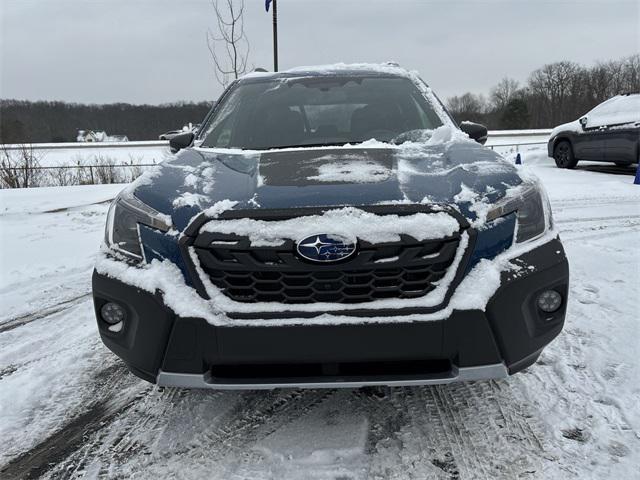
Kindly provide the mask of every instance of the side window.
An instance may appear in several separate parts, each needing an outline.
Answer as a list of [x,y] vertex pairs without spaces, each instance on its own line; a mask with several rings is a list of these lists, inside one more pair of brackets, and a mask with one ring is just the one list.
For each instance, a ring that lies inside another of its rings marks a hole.
[[598,127],[603,125],[603,118],[602,114],[607,105],[611,101],[607,101],[597,106],[587,113],[587,123],[586,128],[593,128]]
[[640,95],[623,95],[607,100],[590,111],[587,115],[588,120],[587,127],[596,127],[608,125],[618,125],[640,121]]
[[417,112],[422,128],[432,129],[434,128],[432,124],[431,120],[427,115],[425,111],[420,106],[415,96],[412,96],[413,108],[411,113]]
[[218,147],[222,148],[227,147],[231,144],[231,140],[232,128],[234,117],[233,115],[229,115],[212,130],[209,137],[210,141]]
[[202,137],[208,145],[218,147],[227,147],[231,144],[232,138],[233,127],[237,119],[238,115],[237,101],[239,100],[237,87],[224,101],[219,110],[214,113],[210,118],[208,123],[202,128]]

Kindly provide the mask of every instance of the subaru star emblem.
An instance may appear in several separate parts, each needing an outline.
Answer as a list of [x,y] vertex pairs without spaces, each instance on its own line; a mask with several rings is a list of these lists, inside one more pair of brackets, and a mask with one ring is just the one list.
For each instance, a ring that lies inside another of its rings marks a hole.
[[351,256],[356,252],[356,240],[341,235],[333,234],[315,234],[302,239],[297,242],[297,252],[303,258],[315,262],[334,262],[346,259]]

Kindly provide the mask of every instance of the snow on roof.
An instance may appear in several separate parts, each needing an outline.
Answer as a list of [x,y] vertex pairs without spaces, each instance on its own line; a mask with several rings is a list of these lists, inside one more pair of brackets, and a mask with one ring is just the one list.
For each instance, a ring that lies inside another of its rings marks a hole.
[[350,64],[344,63],[327,64],[323,65],[301,66],[277,72],[265,72],[255,71],[247,74],[240,78],[286,77],[290,76],[317,75],[328,75],[339,74],[360,75],[365,74],[388,75],[408,77],[413,73],[401,67],[396,62],[387,62],[385,63],[354,63]]

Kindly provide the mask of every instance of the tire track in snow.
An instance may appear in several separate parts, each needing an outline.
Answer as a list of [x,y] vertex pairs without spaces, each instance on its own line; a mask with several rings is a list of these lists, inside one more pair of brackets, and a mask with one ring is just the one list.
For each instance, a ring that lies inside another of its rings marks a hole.
[[[377,454],[370,468],[369,477],[376,478],[421,479],[425,478],[464,479],[468,478],[505,479],[534,477],[540,472],[542,459],[547,457],[535,417],[524,410],[523,404],[513,386],[506,382],[474,382],[441,386],[404,388],[394,395],[392,402],[397,408],[406,411],[407,423],[395,434],[397,441],[382,441],[376,447]],[[384,459],[391,456],[393,460],[391,471]]]
[[611,238],[636,232],[640,229],[640,221],[636,224],[627,226],[606,227],[600,228],[582,229],[570,231],[561,234],[563,240],[594,240]]
[[[177,403],[174,399],[181,396],[180,390],[155,388],[149,384],[142,383],[149,388],[136,399],[135,404],[131,408],[122,410],[115,418],[93,433],[83,444],[79,449],[71,453],[64,461],[59,463],[49,474],[49,478],[81,478],[89,474],[95,477],[109,477],[116,470],[119,465],[136,456],[144,457],[151,453],[143,438],[146,433],[160,431],[162,427],[163,420],[170,416]],[[106,454],[108,461],[102,460]]]
[[0,333],[6,332],[30,323],[37,320],[43,319],[71,308],[81,303],[86,299],[91,296],[91,292],[82,294],[44,308],[35,312],[18,316],[7,320],[0,324]]
[[558,225],[562,239],[575,240],[606,238],[612,236],[622,235],[634,230],[640,229],[640,215],[621,215],[605,217],[600,216],[594,217],[558,218],[554,221]]
[[590,222],[601,221],[610,222],[618,220],[640,220],[640,215],[622,215],[618,216],[596,217],[585,217],[563,218],[555,219],[555,224],[563,224],[586,223]]
[[[589,367],[589,358],[593,349],[597,349],[597,339],[593,339],[588,332],[568,325],[554,347],[546,350],[528,375],[529,379],[527,386],[531,388],[544,388],[547,396],[553,395],[555,402],[561,406],[557,409],[566,412],[561,421],[551,425],[560,441],[555,444],[555,455],[549,455],[556,464],[559,471],[579,477],[581,471],[572,459],[583,454],[585,444],[596,444],[604,426],[614,439],[611,444],[602,446],[609,449],[612,461],[617,461],[640,447],[640,434],[632,428],[633,424],[623,406],[612,397],[615,386],[608,383],[616,377],[607,378],[609,372],[600,372]],[[619,451],[612,451],[617,445],[622,445]],[[522,383],[524,379],[518,377],[517,381]]]
[[[68,422],[35,446],[9,462],[0,469],[0,476],[4,479],[24,479],[39,478],[45,474],[82,446],[85,438],[102,428],[111,421],[121,412],[129,408],[151,386],[146,386],[140,381],[131,381],[130,377],[125,376],[126,368],[122,363],[117,363],[96,374],[94,388],[91,397],[100,399],[89,404],[83,412],[71,417]],[[119,395],[112,395],[116,390]]]
[[[249,472],[260,472],[265,464],[261,455],[253,449],[256,443],[313,409],[334,394],[334,390],[289,390],[245,393],[168,389],[155,388],[135,403],[135,407],[121,410],[116,422],[111,417],[103,427],[90,433],[83,446],[58,463],[49,474],[50,478],[81,478],[88,474],[97,477],[109,477],[118,471],[127,471],[129,475],[161,476],[184,476],[184,465],[191,465],[203,472],[215,472],[216,478],[257,478]],[[170,447],[166,449],[157,443],[164,437]],[[224,411],[224,404],[232,405]],[[218,416],[216,409],[222,411]]]
[[585,209],[585,207],[604,206],[614,206],[618,207],[622,204],[630,205],[631,204],[640,205],[637,198],[633,196],[609,196],[604,199],[589,197],[585,197],[557,199],[551,198],[551,202],[553,211],[560,211],[566,208],[571,209]]
[[263,457],[252,448],[260,441],[317,407],[332,396],[336,394],[336,390],[282,390],[268,393],[266,397],[263,392],[251,394],[248,399],[250,405],[245,405],[244,400],[238,403],[229,422],[225,424],[220,428],[206,435],[207,441],[221,446],[211,458],[222,460],[231,456],[233,462],[225,464],[225,469],[230,478],[254,478],[256,466],[263,466]]

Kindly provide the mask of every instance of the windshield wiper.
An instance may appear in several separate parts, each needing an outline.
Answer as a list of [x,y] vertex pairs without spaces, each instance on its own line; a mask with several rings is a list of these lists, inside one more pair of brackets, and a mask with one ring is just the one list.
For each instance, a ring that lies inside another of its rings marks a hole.
[[259,148],[231,147],[220,147],[205,145],[200,145],[201,148],[226,148],[244,150],[273,150],[277,149],[300,148],[329,147],[332,146],[343,146],[348,144],[352,145],[356,145],[362,143],[362,141],[343,141],[339,142],[328,142],[324,143],[302,144],[283,145],[279,146],[272,146]]
[[342,142],[329,142],[325,143],[303,144],[286,145],[280,146],[275,146],[267,148],[269,149],[276,149],[297,148],[309,148],[318,147],[339,146],[343,146],[347,144],[360,143],[362,142],[350,142],[344,141]]

